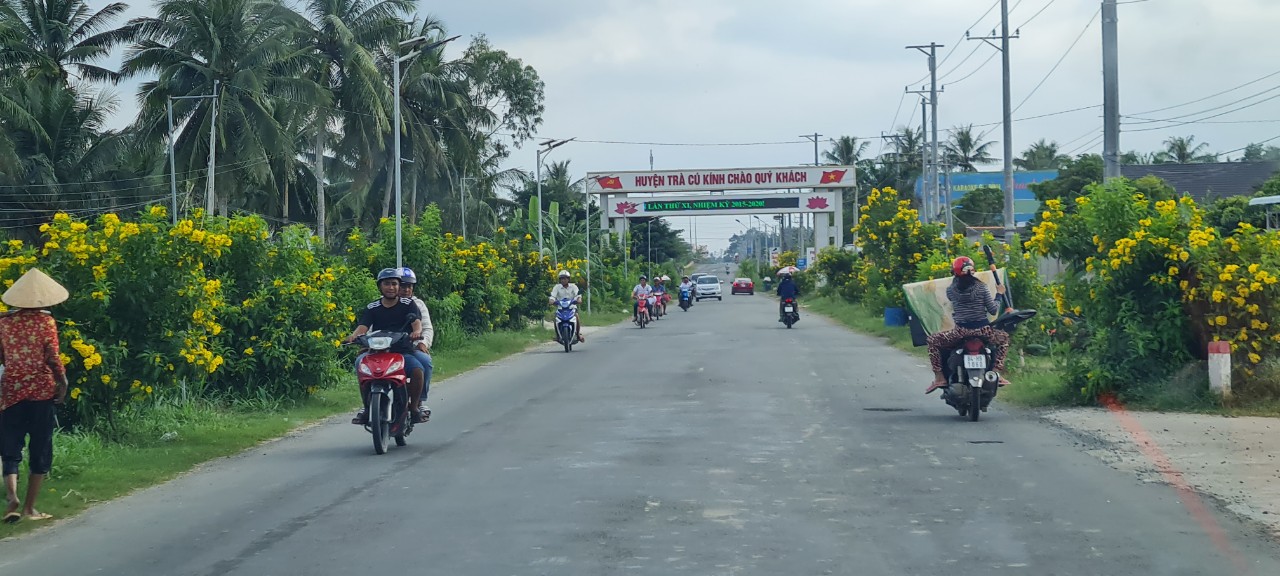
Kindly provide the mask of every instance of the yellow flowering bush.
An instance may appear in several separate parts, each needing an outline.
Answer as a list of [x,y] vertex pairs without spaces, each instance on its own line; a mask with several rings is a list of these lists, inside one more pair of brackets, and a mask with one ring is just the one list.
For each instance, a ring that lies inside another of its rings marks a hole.
[[[1074,270],[1052,294],[1059,312],[1082,320],[1087,343],[1074,352],[1077,361],[1065,363],[1070,380],[1092,397],[1143,382],[1159,381],[1192,359],[1204,357],[1208,340],[1231,341],[1239,364],[1249,367],[1280,347],[1280,336],[1270,320],[1280,308],[1280,290],[1277,286],[1279,235],[1263,233],[1246,224],[1227,237],[1204,223],[1204,213],[1190,197],[1175,199],[1147,183],[1118,179],[1103,185],[1094,185],[1076,200],[1076,210],[1070,214],[1049,205],[1026,248],[1063,259]],[[1143,189],[1158,196],[1149,196],[1134,185],[1145,184]]]
[[1221,236],[1213,229],[1194,230],[1185,251],[1196,268],[1178,275],[1184,298],[1193,311],[1193,323],[1200,341],[1226,341],[1231,343],[1234,365],[1240,368],[1247,386],[1256,366],[1265,358],[1274,358],[1280,350],[1280,265],[1280,232],[1265,232],[1245,222],[1228,235]]
[[942,246],[940,225],[921,223],[918,211],[912,208],[909,200],[899,198],[899,193],[892,188],[872,189],[867,200],[867,205],[853,231],[857,236],[857,246],[861,248],[862,260],[857,267],[852,280],[863,287],[872,307],[901,307],[905,305],[905,296],[900,286],[915,281],[917,264],[928,254]]
[[[32,266],[38,266],[67,286],[72,297],[53,311],[59,320],[63,362],[76,392],[64,415],[66,424],[104,422],[110,427],[120,412],[155,394],[255,395],[263,391],[285,396],[303,394],[338,357],[333,341],[348,330],[352,299],[339,286],[350,275],[314,250],[304,229],[291,229],[273,239],[262,220],[255,217],[211,218],[197,210],[173,226],[165,209],[157,205],[127,223],[114,213],[86,222],[61,213],[40,228],[45,238],[37,247],[10,240],[0,264],[0,278],[8,284]],[[257,346],[256,354],[242,351]]]

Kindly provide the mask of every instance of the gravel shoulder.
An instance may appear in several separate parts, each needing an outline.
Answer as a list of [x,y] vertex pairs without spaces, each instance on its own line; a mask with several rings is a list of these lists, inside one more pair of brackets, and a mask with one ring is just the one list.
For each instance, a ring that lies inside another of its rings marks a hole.
[[1120,418],[1103,408],[1083,408],[1050,411],[1041,415],[1044,419],[1081,437],[1086,451],[1114,468],[1134,473],[1142,482],[1169,483],[1157,462],[1144,453],[1139,442],[1151,442],[1166,456],[1172,469],[1168,473],[1180,476],[1193,489],[1218,501],[1233,513],[1265,526],[1273,537],[1280,538],[1280,419],[1259,417],[1228,417],[1198,414],[1134,412],[1129,413],[1139,424],[1145,436],[1124,425]]

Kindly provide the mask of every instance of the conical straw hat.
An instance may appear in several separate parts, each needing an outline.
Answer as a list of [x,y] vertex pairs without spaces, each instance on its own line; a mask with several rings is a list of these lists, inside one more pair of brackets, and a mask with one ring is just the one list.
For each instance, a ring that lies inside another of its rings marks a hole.
[[63,286],[38,269],[33,268],[26,273],[11,286],[0,298],[7,305],[18,308],[46,308],[63,302],[68,299],[69,293]]

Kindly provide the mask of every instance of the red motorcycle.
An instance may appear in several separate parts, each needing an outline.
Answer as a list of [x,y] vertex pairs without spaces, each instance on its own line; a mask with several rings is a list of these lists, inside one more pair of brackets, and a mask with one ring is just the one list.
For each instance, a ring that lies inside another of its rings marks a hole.
[[650,320],[647,298],[641,298],[637,300],[637,311],[636,324],[642,329],[647,325]]
[[390,351],[393,347],[408,343],[410,334],[399,332],[375,331],[356,338],[353,344],[367,349],[367,353],[359,360],[357,367],[357,377],[367,416],[366,430],[372,434],[375,453],[380,455],[385,453],[393,436],[397,446],[405,446],[407,437],[414,428],[413,418],[409,409],[408,375],[405,369],[404,355]]

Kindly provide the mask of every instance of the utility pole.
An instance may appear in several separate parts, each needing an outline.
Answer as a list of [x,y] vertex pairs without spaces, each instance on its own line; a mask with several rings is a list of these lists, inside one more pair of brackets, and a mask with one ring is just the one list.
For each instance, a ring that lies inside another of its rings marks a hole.
[[172,223],[176,225],[178,214],[176,183],[175,152],[175,138],[173,120],[173,101],[180,100],[207,99],[211,100],[210,145],[210,152],[208,174],[208,190],[212,192],[212,187],[214,164],[213,148],[215,132],[214,128],[216,120],[216,99],[218,92],[219,81],[215,80],[213,93],[206,95],[182,96],[168,96],[166,103],[168,122],[168,150],[170,171]]
[[1118,57],[1118,35],[1117,0],[1102,0],[1102,34],[1104,98],[1104,181],[1120,176],[1119,147],[1120,125]]
[[209,140],[209,148],[206,202],[206,214],[210,216],[214,215],[215,205],[215,190],[214,186],[215,178],[216,140],[216,127],[218,107],[217,108],[220,80],[214,80],[211,109],[211,116]]
[[[931,190],[936,189],[936,181],[931,182],[929,177],[931,173],[930,164],[930,150],[928,144],[928,112],[929,98],[923,95],[928,91],[908,91],[908,93],[921,95],[921,130],[920,137],[922,142],[920,151],[922,172],[920,176],[921,187],[922,219],[923,223],[932,223],[934,216],[934,199],[935,193]],[[905,158],[899,160],[905,162]]]
[[938,125],[937,121],[938,111],[937,62],[936,53],[937,49],[946,46],[932,42],[926,46],[908,46],[907,49],[915,49],[927,54],[930,77],[929,104],[931,108],[932,124],[932,130],[929,167],[926,171],[932,197],[927,205],[932,204],[933,210],[929,217],[933,218],[939,205],[938,192]]
[[1002,42],[997,48],[1002,54],[1003,90],[1003,116],[1004,194],[1004,226],[1006,242],[1012,242],[1016,227],[1014,208],[1014,196],[1012,119],[1009,40],[1019,37],[1017,30],[1011,37],[1009,30],[1009,19],[1008,0],[1001,0],[1002,19],[1001,24],[1001,35],[995,36],[971,38],[966,31],[966,37],[972,40],[982,40],[993,46],[989,41],[998,39]]

